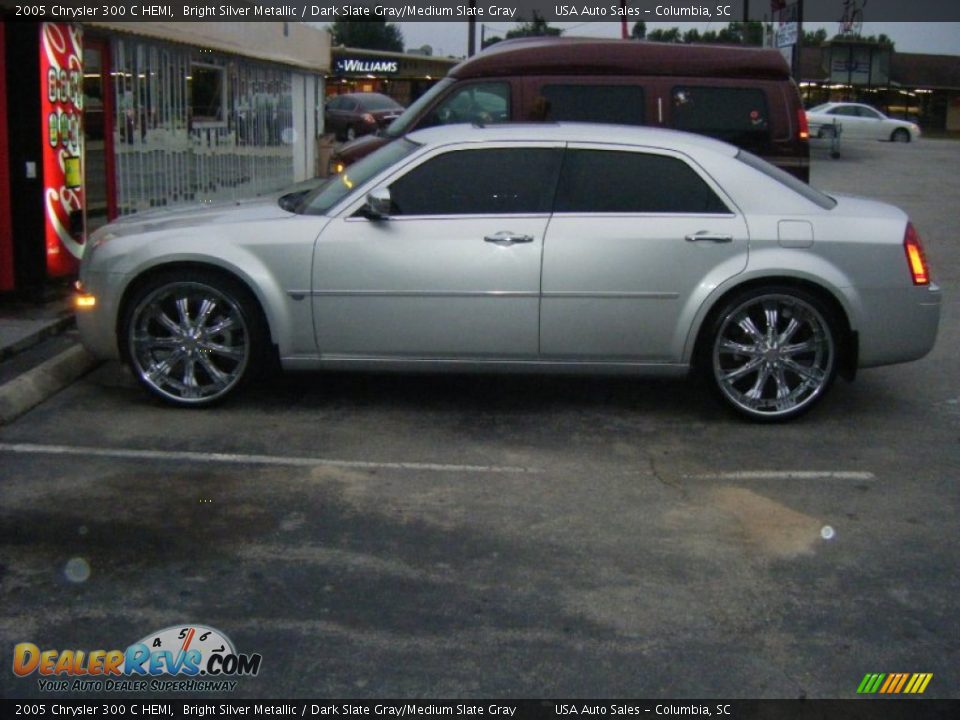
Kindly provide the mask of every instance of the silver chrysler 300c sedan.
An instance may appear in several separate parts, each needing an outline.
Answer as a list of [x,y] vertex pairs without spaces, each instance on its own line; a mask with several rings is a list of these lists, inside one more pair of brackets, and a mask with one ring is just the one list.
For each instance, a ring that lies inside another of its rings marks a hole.
[[941,292],[931,279],[919,237],[903,211],[878,201],[822,194],[743,150],[704,137],[650,128],[579,124],[458,126],[421,130],[391,143],[316,188],[256,202],[128,217],[95,232],[81,268],[78,322],[85,346],[101,358],[123,358],[146,389],[176,405],[199,406],[219,401],[252,377],[274,355],[285,369],[485,370],[665,374],[699,370],[733,409],[754,420],[780,420],[798,416],[823,397],[837,374],[851,379],[858,368],[916,360],[929,352],[937,336]]

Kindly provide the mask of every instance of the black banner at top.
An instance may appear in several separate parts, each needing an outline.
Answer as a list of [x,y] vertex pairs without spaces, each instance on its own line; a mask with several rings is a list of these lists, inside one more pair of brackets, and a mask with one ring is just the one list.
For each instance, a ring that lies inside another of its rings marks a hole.
[[[749,20],[773,21],[775,10],[792,3],[781,0],[704,0],[697,2],[681,0],[446,0],[312,0],[305,2],[294,0],[152,0],[0,0],[6,19],[72,21],[197,21],[201,22],[244,21],[331,22],[339,20],[432,21],[457,22],[473,18],[481,21],[512,22],[531,20],[534,14],[549,21],[604,22],[726,22]],[[861,12],[863,21],[924,22],[960,21],[960,2],[944,0],[802,0],[802,17],[805,22],[840,22],[845,12]]]
[[324,719],[349,717],[373,720],[434,720],[440,717],[460,718],[464,720],[576,720],[617,717],[623,720],[693,718],[718,718],[722,720],[820,720],[838,718],[845,720],[943,720],[956,718],[960,709],[960,700],[716,700],[602,700],[598,699],[534,700],[374,700],[289,699],[281,700],[182,699],[156,698],[137,700],[92,697],[84,700],[1,700],[0,707],[4,717],[140,718],[217,718],[241,716],[251,718],[299,718]]

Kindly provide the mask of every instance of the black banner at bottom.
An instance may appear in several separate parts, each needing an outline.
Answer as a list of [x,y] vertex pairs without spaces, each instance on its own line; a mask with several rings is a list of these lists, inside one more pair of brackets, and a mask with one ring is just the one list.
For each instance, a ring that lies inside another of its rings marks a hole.
[[158,699],[154,700],[90,699],[83,700],[1,700],[0,716],[10,718],[180,718],[184,717],[315,718],[382,718],[386,720],[445,717],[506,718],[513,720],[541,720],[593,718],[718,718],[722,720],[932,720],[960,718],[960,700],[915,699],[793,700],[422,700],[189,700]]

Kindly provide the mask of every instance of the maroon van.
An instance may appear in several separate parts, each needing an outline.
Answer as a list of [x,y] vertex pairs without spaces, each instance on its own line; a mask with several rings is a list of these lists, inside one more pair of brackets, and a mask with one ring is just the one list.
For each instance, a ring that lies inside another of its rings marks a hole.
[[803,180],[809,181],[809,144],[806,118],[796,84],[780,51],[770,49],[577,38],[525,38],[500,42],[458,65],[413,104],[385,130],[343,145],[333,156],[332,169],[339,170],[386,143],[416,129],[451,123],[491,123],[511,121],[577,121],[660,126],[708,135],[732,143],[762,157]]

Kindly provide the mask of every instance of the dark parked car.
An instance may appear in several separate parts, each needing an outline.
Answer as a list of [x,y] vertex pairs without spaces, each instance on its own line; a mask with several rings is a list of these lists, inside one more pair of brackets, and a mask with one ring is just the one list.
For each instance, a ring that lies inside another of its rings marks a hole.
[[377,93],[352,93],[335,96],[327,101],[324,114],[325,128],[328,133],[334,133],[339,140],[352,140],[359,136],[373,133],[387,126],[403,113],[404,107],[388,96]]

